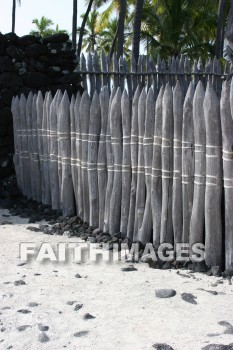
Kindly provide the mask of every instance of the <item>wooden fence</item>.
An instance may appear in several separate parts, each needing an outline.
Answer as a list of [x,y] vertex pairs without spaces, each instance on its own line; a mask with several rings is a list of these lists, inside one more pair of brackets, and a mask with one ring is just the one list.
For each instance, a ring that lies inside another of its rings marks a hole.
[[132,103],[126,90],[112,88],[110,96],[107,85],[100,92],[94,91],[92,99],[87,91],[69,99],[67,93],[57,92],[54,98],[48,92],[44,99],[40,92],[34,95],[30,93],[27,99],[22,95],[13,99],[12,106],[14,125],[15,149],[14,161],[19,188],[25,196],[49,205],[54,209],[62,210],[64,216],[77,214],[92,226],[113,234],[120,231],[124,237],[145,242],[152,242],[157,247],[162,243],[204,243],[206,251],[206,262],[208,266],[221,265],[224,261],[226,268],[233,266],[233,83],[225,81],[222,87],[221,98],[218,97],[210,80],[205,88],[201,81],[196,85],[191,81],[185,97],[178,80],[174,88],[168,84],[162,85],[156,97],[152,86],[148,91],[138,85]]
[[107,86],[110,94],[112,89],[120,87],[122,90],[126,89],[131,101],[138,85],[142,88],[145,87],[147,92],[152,85],[156,97],[162,85],[168,83],[174,88],[178,79],[184,94],[185,94],[191,81],[193,81],[195,86],[201,80],[206,89],[207,81],[211,80],[216,92],[219,97],[221,93],[222,83],[222,79],[227,76],[231,72],[230,64],[226,61],[221,63],[218,59],[214,59],[208,58],[205,63],[200,57],[198,60],[190,60],[190,58],[185,56],[168,58],[168,60],[158,58],[156,63],[151,56],[140,55],[137,64],[134,60],[126,61],[126,57],[121,57],[117,60],[115,53],[111,59],[102,52],[99,56],[96,51],[94,54],[89,53],[86,57],[82,54],[79,65],[77,68],[81,74],[83,79],[82,85],[84,89],[88,91],[92,98],[94,91],[100,92],[103,86]]

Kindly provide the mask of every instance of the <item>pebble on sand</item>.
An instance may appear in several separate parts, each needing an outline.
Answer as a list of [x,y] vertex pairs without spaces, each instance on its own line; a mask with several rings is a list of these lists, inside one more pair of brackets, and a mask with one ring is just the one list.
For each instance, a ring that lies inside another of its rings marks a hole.
[[74,332],[74,337],[81,337],[86,335],[90,332],[88,331],[80,331],[75,333]]
[[155,294],[157,298],[170,298],[175,296],[176,295],[176,291],[173,289],[159,289],[155,291]]
[[181,296],[181,298],[185,301],[189,303],[194,304],[196,305],[197,303],[195,299],[196,298],[193,294],[189,293],[182,293]]
[[44,343],[48,342],[50,339],[45,332],[43,332],[39,335],[38,340],[39,342]]
[[171,346],[165,343],[157,343],[152,346],[152,347],[157,350],[174,350]]
[[14,285],[17,286],[26,285],[25,281],[21,280],[18,280],[14,282]]
[[88,313],[86,313],[83,317],[84,320],[87,320],[96,318],[96,317]]

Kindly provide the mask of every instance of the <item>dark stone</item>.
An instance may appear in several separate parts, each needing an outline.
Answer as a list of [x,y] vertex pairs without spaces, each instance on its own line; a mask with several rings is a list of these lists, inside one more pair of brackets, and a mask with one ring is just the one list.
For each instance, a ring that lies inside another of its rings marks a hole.
[[88,331],[82,331],[74,333],[74,337],[81,337],[86,335],[90,332]]
[[12,115],[10,107],[5,107],[1,109],[0,114],[0,125],[3,125],[7,126],[12,120]]
[[194,304],[196,305],[197,303],[195,299],[196,297],[190,293],[182,293],[181,296],[181,298],[185,301],[189,303]]
[[72,306],[73,305],[78,301],[68,301],[67,304],[68,305]]
[[133,265],[131,265],[121,268],[121,271],[125,272],[138,271]]
[[45,55],[47,54],[48,50],[47,46],[42,44],[37,43],[32,45],[31,45],[26,48],[25,53],[27,57],[33,58]]
[[200,262],[193,262],[192,268],[193,272],[207,272],[208,270],[208,268],[204,261]]
[[39,42],[39,38],[33,35],[25,35],[23,36],[18,38],[18,44],[24,46],[28,46],[36,43]]
[[210,344],[202,348],[202,350],[233,350],[233,343],[232,343],[228,345],[218,344]]
[[39,304],[35,302],[31,302],[27,305],[30,307],[37,307]]
[[40,221],[40,215],[36,214],[34,214],[30,216],[29,223],[34,223],[38,221]]
[[18,36],[14,33],[12,32],[8,32],[10,33],[7,33],[4,35],[7,42],[14,44],[16,44],[18,40]]
[[170,298],[175,296],[176,295],[176,291],[172,289],[159,289],[155,291],[155,294],[157,298]]
[[[60,78],[57,78],[56,81],[57,83],[66,84],[80,83],[82,80],[81,75],[77,72],[73,72]],[[121,235],[119,232],[118,235],[120,234]],[[121,238],[120,236],[119,238]]]
[[25,54],[23,50],[18,47],[12,45],[8,47],[7,47],[6,51],[9,56],[13,59],[17,59],[15,60],[22,62],[24,60],[25,56]]
[[13,66],[12,62],[9,57],[4,57],[0,56],[0,73],[13,71],[14,69],[14,64]]
[[83,317],[84,321],[85,320],[95,319],[96,317],[88,313],[86,313]]
[[6,50],[5,45],[4,45],[0,43],[0,56],[4,56],[6,52]]
[[57,33],[59,34],[55,34],[45,37],[44,39],[43,37],[43,42],[47,44],[48,43],[64,43],[68,41],[69,39],[69,35],[64,33]]
[[31,327],[30,325],[23,325],[18,327],[17,326],[17,330],[20,332],[21,332]]
[[26,314],[31,313],[31,311],[26,309],[21,309],[16,311],[19,313]]
[[157,350],[174,350],[171,346],[165,343],[154,343],[152,347]]
[[227,321],[221,321],[219,322],[218,323],[218,324],[224,327],[226,327],[225,332],[224,330],[224,334],[233,334],[233,326]]
[[75,276],[77,278],[82,278],[80,274],[77,273]]
[[52,78],[58,78],[62,76],[62,72],[60,67],[59,66],[56,66],[52,67],[48,67],[46,71],[48,75]]
[[45,326],[41,324],[38,324],[38,329],[43,332],[44,332],[49,330],[49,326]]
[[25,281],[21,280],[18,280],[14,282],[14,285],[17,286],[26,285]]
[[41,229],[36,227],[29,226],[29,227],[26,228],[26,229],[31,231],[34,232],[41,232]]
[[83,306],[83,304],[78,304],[76,305],[75,306],[74,311],[76,311],[80,310]]
[[30,87],[35,88],[39,88],[43,86],[47,86],[47,85],[51,84],[51,80],[46,74],[39,72],[30,72],[27,76],[25,80],[25,84]]
[[17,86],[23,86],[23,81],[21,77],[16,73],[12,72],[8,72],[0,74],[0,88],[12,87]]
[[5,35],[3,35],[0,31],[0,44],[6,44],[7,43],[7,39],[6,39]]
[[226,277],[232,277],[233,275],[233,268],[230,268],[228,269],[223,272],[223,276]]
[[43,332],[39,335],[38,340],[39,342],[44,343],[48,342],[50,339],[46,334],[47,333]]

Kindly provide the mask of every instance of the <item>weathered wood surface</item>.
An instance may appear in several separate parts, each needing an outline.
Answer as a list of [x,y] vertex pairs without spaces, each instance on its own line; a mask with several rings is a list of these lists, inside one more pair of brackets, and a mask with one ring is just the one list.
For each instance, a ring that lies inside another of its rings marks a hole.
[[58,104],[57,100],[59,100],[60,91],[57,91],[57,92],[51,104],[49,113],[49,117],[50,149],[50,162],[49,167],[50,173],[51,199],[51,203],[52,209],[57,210],[61,209],[60,208],[60,192],[59,187],[58,164],[58,145],[57,122],[57,109],[56,104]]
[[194,143],[195,141],[194,150],[195,154],[194,175],[194,184],[193,205],[190,224],[190,235],[189,240],[190,248],[196,243],[200,243],[204,244],[204,237],[205,215],[205,198],[206,166],[206,134],[204,113],[203,106],[204,99],[205,93],[202,82],[199,82],[196,88],[193,101],[193,113],[194,135]]
[[132,105],[132,110],[131,133],[131,158],[132,176],[130,194],[130,203],[128,223],[127,230],[127,235],[129,239],[133,240],[134,229],[135,215],[136,196],[137,182],[137,176],[138,154],[138,106],[140,94],[140,90],[139,86],[138,86],[135,92]]
[[189,243],[190,227],[190,222],[192,210],[193,198],[193,187],[194,165],[194,141],[193,118],[193,106],[194,86],[192,81],[190,84],[184,101],[183,114],[182,140],[182,187],[183,219],[183,224],[182,243]]
[[110,234],[113,234],[119,232],[120,228],[121,209],[122,181],[122,124],[121,103],[121,99],[122,93],[119,87],[116,92],[112,102],[112,106],[110,116],[110,123],[111,139],[113,154],[114,170],[114,174],[112,190],[110,203],[109,224],[109,230]]
[[59,114],[58,125],[58,132],[59,136],[58,145],[60,158],[59,160],[61,164],[62,173],[61,188],[61,205],[62,211],[64,216],[70,216],[74,215],[75,211],[74,204],[74,198],[72,178],[71,169],[71,162],[70,158],[71,152],[70,126],[70,103],[69,98],[66,91],[64,92],[61,102],[59,106],[59,111],[58,116]]
[[120,231],[123,237],[127,237],[127,230],[129,214],[130,204],[130,197],[131,175],[131,152],[130,148],[131,144],[130,145],[131,135],[131,111],[129,97],[125,89],[122,94],[121,103],[122,118],[123,140],[123,146],[122,150],[123,154],[122,159],[122,188],[121,211],[121,218]]
[[76,160],[74,161],[75,165],[75,176],[77,176],[74,183],[74,187],[76,202],[76,210],[79,217],[83,218],[83,196],[82,175],[81,163],[82,153],[82,147],[81,126],[80,112],[81,104],[81,96],[79,92],[76,97],[74,107],[75,129],[75,148],[76,148],[75,152]]
[[145,131],[143,141],[144,152],[145,170],[146,195],[145,209],[142,224],[139,231],[139,240],[143,242],[147,242],[151,240],[153,224],[152,218],[151,195],[151,182],[153,150],[154,131],[155,117],[155,109],[154,92],[152,86],[148,92],[146,100],[145,123]]
[[153,231],[153,243],[156,248],[158,248],[160,241],[161,220],[162,202],[162,161],[161,157],[162,135],[162,107],[163,99],[164,89],[163,85],[160,89],[156,102],[155,109],[155,122],[154,129],[153,152],[152,164],[151,185],[151,203],[152,209]]
[[[18,96],[17,96],[12,99],[11,109],[13,117],[13,121],[14,141],[14,146],[15,150],[14,154],[13,159],[16,175],[18,187],[21,192],[22,192],[21,176],[20,169],[21,156],[20,153],[20,126],[19,107],[19,100]],[[32,199],[36,199],[35,197]]]
[[89,222],[89,189],[87,169],[88,151],[88,141],[90,113],[90,109],[91,103],[90,98],[87,92],[85,91],[82,96],[80,104],[80,129],[82,141],[81,150],[81,157],[80,161],[82,182],[83,191],[82,189],[83,215],[83,219],[85,222]]
[[98,156],[98,162],[97,166],[98,176],[99,203],[99,228],[103,230],[104,228],[105,201],[107,185],[107,180],[108,176],[107,171],[107,150],[106,137],[108,120],[109,110],[109,96],[108,87],[104,86],[100,94],[101,121],[101,130],[99,143]]
[[210,82],[208,82],[204,100],[204,112],[206,128],[206,182],[205,205],[205,242],[206,262],[207,266],[213,266],[211,265],[222,266],[222,216],[221,209],[222,187],[222,161],[221,157],[222,147],[221,126],[220,117],[220,105],[219,100]]
[[173,167],[173,123],[173,99],[172,90],[169,84],[167,84],[163,95],[162,112],[162,149],[161,153],[162,161],[162,201],[161,222],[160,243],[173,243],[173,236],[172,213],[172,201]]
[[173,92],[173,103],[174,125],[173,153],[174,161],[173,177],[172,210],[172,214],[174,237],[174,243],[181,243],[182,241],[183,222],[182,193],[182,136],[183,114],[183,94],[180,82],[178,81]]
[[33,190],[32,189],[34,184],[34,180],[32,181],[31,175],[33,163],[33,153],[32,134],[32,108],[33,96],[32,92],[30,92],[27,98],[26,103],[26,119],[27,137],[28,157],[29,157],[28,164],[28,171],[29,181],[27,187],[28,185],[28,198],[31,199],[32,199],[33,195],[32,197]]
[[88,159],[87,166],[89,189],[89,201],[90,209],[89,224],[94,228],[99,227],[99,202],[98,179],[98,173],[97,169],[98,155],[99,140],[101,128],[101,113],[99,96],[96,90],[95,92],[92,101],[90,109],[89,129],[88,150]]
[[145,129],[145,122],[146,100],[146,95],[145,88],[143,88],[139,99],[138,106],[138,141],[139,139],[138,146],[138,156],[137,179],[136,199],[135,212],[134,234],[134,238],[137,240],[138,238],[139,230],[141,227],[143,219],[145,204],[145,197],[146,193],[145,184],[145,169],[143,140]]
[[38,150],[40,166],[40,173],[41,189],[40,187],[41,193],[41,199],[42,203],[44,203],[45,193],[45,184],[43,168],[43,140],[42,131],[43,111],[43,104],[44,102],[42,94],[40,90],[37,95],[36,105],[37,115],[37,134]]
[[110,205],[112,189],[113,184],[114,172],[114,168],[113,151],[111,141],[111,134],[110,123],[111,113],[112,103],[117,89],[113,89],[110,96],[108,114],[107,128],[106,141],[107,166],[107,183],[106,192],[105,203],[104,224],[104,230],[105,232],[109,232],[109,221]]
[[233,118],[232,120],[233,112],[233,86],[232,79],[231,86],[229,81],[225,81],[223,84],[221,98],[221,124],[222,132],[223,154],[223,167],[224,189],[224,205],[225,227],[225,264],[226,270],[233,267],[233,204]]

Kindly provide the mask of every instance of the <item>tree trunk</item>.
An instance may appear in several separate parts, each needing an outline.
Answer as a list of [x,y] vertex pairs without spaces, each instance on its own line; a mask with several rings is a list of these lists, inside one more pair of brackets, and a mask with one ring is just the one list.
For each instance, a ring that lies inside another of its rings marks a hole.
[[16,7],[16,0],[13,0],[12,9],[12,31],[14,34],[15,30],[15,21]]
[[233,1],[230,1],[230,8],[227,20],[226,30],[225,33],[225,37],[231,44],[232,46],[233,44]]
[[77,0],[73,0],[73,12],[72,29],[72,41],[73,49],[77,50],[76,49],[76,45],[77,39],[76,41],[77,29]]
[[83,38],[85,26],[90,12],[91,10],[92,5],[94,1],[95,0],[90,0],[85,14],[83,18],[83,20],[80,28],[78,44],[77,51],[77,57],[79,61],[80,57],[82,45]]
[[218,12],[217,23],[217,32],[216,36],[215,53],[216,57],[219,58],[222,56],[223,50],[224,32],[224,21],[223,23],[225,9],[226,5],[226,0],[219,0]]
[[138,59],[140,50],[140,40],[141,24],[142,10],[143,8],[144,0],[136,0],[135,3],[135,10],[133,27],[133,31],[132,50],[132,54],[133,55],[137,63]]
[[125,23],[126,11],[127,7],[126,0],[122,0],[121,2],[120,0],[120,6],[118,22],[118,31],[117,50],[117,57],[119,60],[119,57],[123,55],[124,41],[124,31]]

